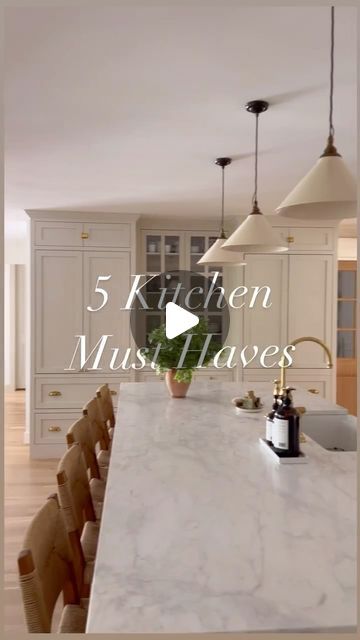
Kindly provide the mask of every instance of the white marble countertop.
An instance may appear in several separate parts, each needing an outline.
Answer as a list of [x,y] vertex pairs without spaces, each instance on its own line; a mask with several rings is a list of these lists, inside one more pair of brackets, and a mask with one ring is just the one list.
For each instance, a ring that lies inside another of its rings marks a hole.
[[[275,465],[258,441],[264,430],[263,414],[238,416],[230,400],[247,389],[235,383],[199,382],[191,385],[187,399],[170,399],[164,384],[157,383],[125,383],[121,385],[117,424],[115,432],[89,610],[87,633],[268,631],[352,629],[356,622],[356,452],[332,453],[309,441],[301,447],[310,460],[305,465]],[[316,410],[319,399],[309,394],[296,393],[295,402]],[[262,394],[267,411],[271,403],[271,388],[257,384],[256,391]]]

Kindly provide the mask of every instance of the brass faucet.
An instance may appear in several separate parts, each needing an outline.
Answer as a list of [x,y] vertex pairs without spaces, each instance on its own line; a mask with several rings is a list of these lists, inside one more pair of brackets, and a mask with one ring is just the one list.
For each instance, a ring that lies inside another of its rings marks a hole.
[[[313,342],[319,344],[323,348],[326,353],[327,357],[327,368],[329,369],[333,367],[333,363],[332,356],[330,350],[324,342],[319,339],[315,337],[307,336],[308,337],[303,337],[296,339],[289,343],[290,345],[294,346],[302,342]],[[281,376],[280,383],[282,389],[286,386],[286,372],[285,361],[285,356],[282,356],[279,365],[281,369]]]

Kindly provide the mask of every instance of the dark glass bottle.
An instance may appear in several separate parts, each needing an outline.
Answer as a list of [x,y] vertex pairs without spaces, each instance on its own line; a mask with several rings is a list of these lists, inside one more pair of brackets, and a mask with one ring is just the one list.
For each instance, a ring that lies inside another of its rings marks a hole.
[[268,444],[272,446],[272,434],[273,422],[275,414],[278,408],[278,400],[280,396],[280,380],[274,380],[274,386],[273,395],[274,401],[272,406],[272,410],[268,414],[266,418],[266,428],[265,439]]
[[272,441],[275,452],[281,457],[298,457],[300,454],[300,437],[299,414],[292,404],[292,399],[291,392],[295,389],[287,387],[282,390],[283,394],[281,404],[274,415],[272,431]]

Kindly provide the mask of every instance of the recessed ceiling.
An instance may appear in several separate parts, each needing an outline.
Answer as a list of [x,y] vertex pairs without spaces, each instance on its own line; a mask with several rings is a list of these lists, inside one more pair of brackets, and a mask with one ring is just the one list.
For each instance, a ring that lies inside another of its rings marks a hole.
[[[260,119],[259,197],[262,212],[270,214],[323,150],[327,133],[330,7],[243,7],[232,4],[197,2],[196,6],[163,4],[89,8],[8,8],[5,25],[6,79],[5,106],[6,216],[8,233],[20,231],[26,208],[131,213],[190,217],[216,216],[219,210],[220,170],[212,162],[218,156],[231,156],[235,160],[227,170],[226,213],[230,216],[249,212],[253,185],[254,118],[242,108],[248,99],[266,98],[272,106]],[[334,114],[337,146],[354,172],[356,156],[356,8],[339,6],[336,11],[335,88]]]

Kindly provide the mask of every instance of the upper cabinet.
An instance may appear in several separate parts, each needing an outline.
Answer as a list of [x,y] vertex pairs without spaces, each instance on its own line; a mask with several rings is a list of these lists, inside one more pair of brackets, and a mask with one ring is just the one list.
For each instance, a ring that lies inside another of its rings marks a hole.
[[40,246],[57,247],[55,246],[68,247],[81,247],[83,240],[82,241],[83,224],[78,222],[58,221],[36,221],[34,225],[35,232],[34,235],[35,245]]
[[334,251],[335,239],[334,229],[330,227],[274,227],[274,228],[288,247],[290,252],[307,252],[311,253],[326,252],[328,253]]
[[[204,287],[203,275],[209,280],[205,284],[204,297],[207,293],[214,273],[218,272],[216,283],[220,287],[223,283],[222,265],[211,267],[197,264],[199,260],[207,250],[217,239],[216,234],[212,231],[197,231],[191,232],[177,231],[143,230],[142,235],[142,253],[141,272],[150,275],[156,275],[161,273],[182,270],[193,272],[189,276],[189,287]],[[223,331],[222,314],[212,300],[208,308],[203,310],[200,317],[204,317],[207,321],[210,332],[214,334],[220,344],[223,339]],[[165,309],[154,308],[146,311],[140,325],[144,334],[143,343],[148,344],[148,337],[152,330],[165,322]],[[177,282],[176,276],[172,279],[173,285],[163,282],[167,288],[176,287]],[[150,281],[146,289],[149,298],[152,285]],[[181,305],[181,296],[178,301]]]
[[131,228],[129,224],[118,223],[114,224],[108,223],[89,222],[84,224],[82,234],[84,248],[97,248],[95,247],[120,249],[129,248],[131,243]]
[[35,231],[34,236],[35,246],[61,248],[93,248],[122,249],[131,247],[131,225],[127,223],[108,223],[88,222],[52,221],[40,220],[35,222],[34,227]]

